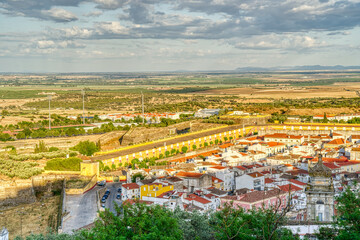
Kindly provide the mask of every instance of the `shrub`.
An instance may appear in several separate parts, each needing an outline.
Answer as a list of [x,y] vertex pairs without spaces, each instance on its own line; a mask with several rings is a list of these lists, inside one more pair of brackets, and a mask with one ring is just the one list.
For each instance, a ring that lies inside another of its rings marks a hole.
[[36,163],[25,162],[25,163],[21,162],[17,162],[10,160],[0,160],[0,174],[6,175],[7,176],[11,178],[17,177],[23,179],[27,179],[35,175],[38,175],[42,173],[42,169],[38,168],[38,164]]
[[59,151],[59,148],[55,147],[50,147],[49,150],[49,152],[52,152]]
[[47,162],[45,167],[44,168],[45,170],[60,171],[80,171],[80,163],[83,161],[79,158],[73,157],[69,158],[56,158],[51,160]]
[[67,156],[68,155],[71,157],[73,157],[77,155],[77,152],[71,151],[58,151],[54,152],[46,152],[30,154],[11,155],[9,155],[9,158],[16,161],[36,160],[42,159],[44,158],[48,159],[59,158],[63,158]]
[[92,156],[94,153],[99,151],[100,149],[98,145],[93,142],[91,142],[89,140],[85,141],[82,141],[78,143],[78,144],[71,148],[69,149],[77,151],[84,155],[88,156]]

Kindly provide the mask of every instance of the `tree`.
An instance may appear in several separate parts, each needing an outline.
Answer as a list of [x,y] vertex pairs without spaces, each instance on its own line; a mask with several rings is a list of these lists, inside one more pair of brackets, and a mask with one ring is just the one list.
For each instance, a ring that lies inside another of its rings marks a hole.
[[181,211],[181,210],[177,208],[174,212],[173,216],[177,221],[179,225],[179,228],[182,230],[183,234],[183,239],[186,240],[194,240],[192,239],[203,240],[214,239],[214,237],[213,232],[209,223],[209,219],[206,215],[196,211],[194,212],[189,212]]
[[193,151],[195,151],[197,147],[194,143],[192,146]]
[[40,140],[42,141],[39,141],[39,144],[36,144],[34,151],[35,153],[48,152],[49,150],[46,145],[44,141]]
[[355,185],[353,191],[349,185],[346,189],[340,196],[336,198],[337,203],[336,207],[337,211],[334,221],[333,228],[322,228],[318,234],[320,239],[360,239],[360,193],[357,185]]
[[228,139],[228,137],[224,137],[224,138],[225,143]]
[[142,180],[146,177],[144,176],[140,173],[137,173],[135,174],[131,177],[133,183],[135,183],[137,178],[141,178],[139,179]]
[[116,169],[116,165],[114,163],[111,165],[111,168],[114,172]]
[[209,144],[206,142],[204,143],[204,147],[208,147]]
[[283,209],[281,208],[282,204],[279,200],[277,205],[266,209],[262,208],[253,209],[246,211],[242,208],[238,208],[229,203],[224,205],[221,210],[213,214],[210,220],[210,222],[215,232],[215,239],[260,239],[275,240],[280,239],[285,240],[300,239],[296,236],[293,236],[290,230],[281,227],[285,222],[285,215],[291,209],[289,204]]
[[95,227],[87,231],[85,230],[81,233],[84,239],[92,240],[103,239],[132,239],[137,240],[144,239],[175,240],[183,238],[183,234],[176,219],[172,217],[172,212],[159,205],[147,206],[144,204],[136,203],[135,205],[123,204],[123,217],[119,216],[122,212],[120,207],[116,205],[116,215],[107,209],[103,212],[101,212],[99,217],[100,219],[95,222]]
[[188,149],[186,146],[183,146],[181,149],[182,153],[186,153]]
[[88,156],[92,156],[94,153],[99,151],[100,149],[94,142],[90,142],[89,140],[85,141],[81,141],[76,145],[74,147],[70,148],[70,150],[74,150],[79,152],[84,155]]

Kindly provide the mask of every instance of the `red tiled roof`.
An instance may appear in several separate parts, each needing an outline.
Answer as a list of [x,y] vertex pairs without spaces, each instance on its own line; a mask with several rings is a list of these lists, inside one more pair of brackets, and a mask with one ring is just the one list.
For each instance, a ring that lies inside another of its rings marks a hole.
[[195,178],[199,178],[204,175],[201,173],[185,172],[180,172],[176,174],[176,176],[181,177]]
[[188,198],[184,198],[189,201],[194,201],[192,200],[199,202],[203,204],[207,204],[212,202],[208,200],[194,194],[190,194],[189,196],[188,194]]
[[294,191],[299,191],[303,189],[292,184],[288,184],[286,185],[277,186],[279,189],[285,192]]
[[214,166],[209,168],[220,170],[226,169],[228,167],[218,166]]
[[246,174],[254,178],[265,176],[259,172],[254,172],[252,173]]
[[324,163],[326,162],[322,163],[325,164],[323,165],[331,169],[336,169],[341,168],[333,163]]
[[275,182],[273,180],[269,178],[265,178],[265,184],[269,184]]
[[[345,144],[345,140],[341,138],[337,138],[339,139],[335,139],[327,143],[328,144],[336,145],[340,145]],[[350,143],[350,142],[346,140],[346,143]]]
[[284,143],[272,142],[266,142],[268,143],[264,143],[266,144],[270,147],[281,146],[282,145],[286,145]]
[[290,182],[297,185],[302,185],[300,186],[308,185],[305,183],[294,179],[290,179]]
[[265,135],[265,138],[279,138],[294,139],[300,139],[304,137],[302,136],[291,135],[279,133],[273,133],[275,134],[271,134]]
[[227,148],[234,145],[235,144],[230,143],[226,143],[219,146],[221,148]]
[[125,184],[122,184],[122,187],[126,188],[128,190],[132,189],[136,189],[139,188],[139,185],[135,183],[129,183]]
[[212,182],[215,182],[216,179],[218,182],[222,182],[224,181],[220,179],[212,176]]
[[240,198],[238,201],[246,202],[251,203],[257,202],[259,201],[266,200],[271,198],[278,197],[281,195],[286,194],[286,193],[279,189],[272,189],[274,190],[266,191],[256,191],[244,194],[245,195],[240,196]]
[[236,166],[236,168],[237,168],[244,171],[248,169],[242,166]]

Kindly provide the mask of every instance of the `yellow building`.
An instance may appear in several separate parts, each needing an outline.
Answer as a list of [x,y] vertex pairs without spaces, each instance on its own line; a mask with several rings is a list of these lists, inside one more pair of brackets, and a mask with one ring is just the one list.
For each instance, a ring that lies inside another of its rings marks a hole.
[[162,194],[169,191],[174,190],[174,186],[172,185],[166,185],[162,183],[150,183],[152,184],[147,184],[140,187],[140,199],[143,200],[143,197],[157,197]]
[[95,162],[85,161],[80,163],[81,175],[84,176],[93,176],[95,175],[99,176],[99,162]]

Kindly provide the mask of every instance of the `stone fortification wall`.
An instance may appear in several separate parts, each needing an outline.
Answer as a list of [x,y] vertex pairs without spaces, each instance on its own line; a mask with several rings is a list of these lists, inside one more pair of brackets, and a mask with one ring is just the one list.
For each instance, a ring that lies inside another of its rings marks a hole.
[[14,206],[19,204],[30,203],[35,202],[36,198],[35,197],[34,190],[32,186],[32,181],[30,180],[17,180],[13,181],[1,181],[0,184],[0,207]]

